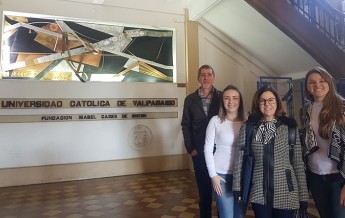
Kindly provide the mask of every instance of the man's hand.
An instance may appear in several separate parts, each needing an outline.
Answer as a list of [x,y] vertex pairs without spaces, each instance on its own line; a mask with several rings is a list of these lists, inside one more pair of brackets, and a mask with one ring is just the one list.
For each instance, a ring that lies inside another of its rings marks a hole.
[[222,190],[220,184],[222,182],[226,183],[226,182],[223,178],[219,176],[214,176],[216,177],[212,177],[211,179],[214,191],[218,194],[217,195],[221,196],[222,194]]
[[198,154],[197,150],[195,149],[194,148],[190,154],[192,157],[199,155]]

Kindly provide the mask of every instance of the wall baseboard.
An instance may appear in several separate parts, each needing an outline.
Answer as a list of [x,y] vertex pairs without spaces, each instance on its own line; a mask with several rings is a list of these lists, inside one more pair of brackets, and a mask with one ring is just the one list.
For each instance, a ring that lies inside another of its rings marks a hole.
[[2,178],[0,182],[0,187],[48,183],[77,180],[89,179],[136,174],[165,171],[190,169],[190,160],[189,155],[185,154],[181,155],[163,156],[148,157],[133,159],[119,160],[96,162],[56,165],[16,168],[0,169],[0,177]]

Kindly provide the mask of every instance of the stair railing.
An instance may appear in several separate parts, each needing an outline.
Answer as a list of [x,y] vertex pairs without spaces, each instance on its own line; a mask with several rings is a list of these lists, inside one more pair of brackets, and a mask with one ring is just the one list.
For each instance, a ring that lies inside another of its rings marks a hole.
[[345,52],[345,13],[335,8],[325,0],[287,0],[290,4],[294,6],[301,14],[313,24],[334,43],[338,47]]

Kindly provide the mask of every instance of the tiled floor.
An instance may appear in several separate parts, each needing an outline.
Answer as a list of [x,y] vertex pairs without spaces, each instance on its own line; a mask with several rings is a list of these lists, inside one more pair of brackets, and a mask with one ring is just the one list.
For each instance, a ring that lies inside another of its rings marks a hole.
[[[198,213],[197,194],[192,171],[170,171],[165,172],[126,176],[58,183],[14,187],[0,188],[0,218],[93,218],[97,217],[104,218],[168,218],[179,217],[183,218],[194,217],[198,217]],[[311,214],[310,218],[315,218],[317,213],[311,200],[309,211]],[[249,209],[247,218],[254,217],[251,209]]]

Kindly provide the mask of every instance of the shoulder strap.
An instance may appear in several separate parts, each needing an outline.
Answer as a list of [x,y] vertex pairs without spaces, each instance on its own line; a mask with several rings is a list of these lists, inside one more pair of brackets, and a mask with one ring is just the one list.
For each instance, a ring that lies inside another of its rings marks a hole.
[[288,142],[290,146],[294,146],[296,143],[296,128],[294,127],[288,127],[288,136],[289,134]]
[[343,127],[340,126],[340,139],[341,147],[340,152],[339,165],[338,165],[340,168],[341,170],[344,163],[344,150],[343,145],[345,144],[343,140]]
[[294,127],[290,127],[289,125],[288,130],[288,137],[289,151],[289,155],[290,163],[292,164],[294,152],[294,146],[296,143],[296,128]]
[[254,127],[252,123],[247,122],[246,124],[246,128],[245,132],[246,130],[245,146],[244,154],[247,155],[251,153],[252,152],[251,149],[251,145],[253,133]]

